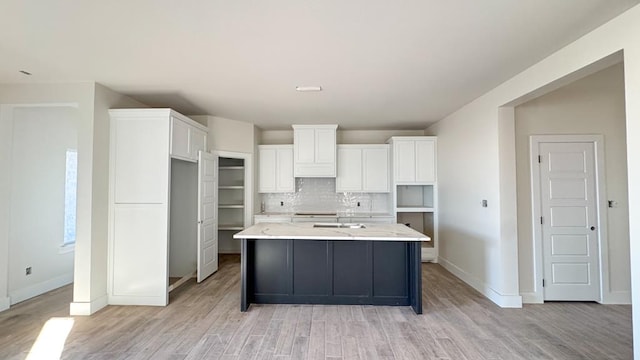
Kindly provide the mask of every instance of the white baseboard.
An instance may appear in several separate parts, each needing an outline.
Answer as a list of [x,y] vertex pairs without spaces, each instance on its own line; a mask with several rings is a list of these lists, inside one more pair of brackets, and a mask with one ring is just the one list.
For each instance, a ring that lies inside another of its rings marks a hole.
[[73,272],[59,276],[27,287],[10,292],[9,296],[11,305],[18,303],[50,291],[69,284],[73,282]]
[[526,304],[540,304],[544,303],[544,300],[536,295],[534,292],[529,292],[525,293],[521,293],[522,298],[522,302]]
[[518,295],[504,295],[497,292],[481,280],[463,270],[447,260],[439,256],[439,261],[442,266],[454,275],[478,291],[499,306],[505,308],[522,308],[522,296]]
[[604,297],[602,304],[617,305],[631,305],[631,291],[612,291],[607,294]]
[[74,302],[70,303],[70,316],[88,316],[107,306],[107,296],[106,294],[90,302]]
[[8,297],[3,297],[5,298],[0,298],[0,312],[9,309],[10,305],[10,298]]

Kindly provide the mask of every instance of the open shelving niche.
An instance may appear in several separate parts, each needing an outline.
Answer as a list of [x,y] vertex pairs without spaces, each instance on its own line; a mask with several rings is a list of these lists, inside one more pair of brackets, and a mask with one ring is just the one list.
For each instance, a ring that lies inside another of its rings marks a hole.
[[437,184],[431,184],[429,185],[396,185],[396,208],[397,222],[404,224],[430,237],[431,241],[422,243],[422,261],[426,261],[437,262],[438,251],[437,230]]
[[224,152],[215,152],[218,156],[218,231],[219,253],[235,253],[240,251],[239,243],[232,238],[234,234],[250,226],[252,212],[251,179],[251,155],[242,153]]

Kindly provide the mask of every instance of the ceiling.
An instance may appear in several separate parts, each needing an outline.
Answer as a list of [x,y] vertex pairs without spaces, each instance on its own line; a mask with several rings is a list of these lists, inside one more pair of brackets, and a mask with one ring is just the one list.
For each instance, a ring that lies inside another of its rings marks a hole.
[[[185,114],[196,115],[208,114],[253,123],[264,129],[288,129],[292,123],[338,123],[342,129],[423,129],[629,8],[640,0],[350,0],[139,0],[135,1],[37,0],[2,0],[0,7],[0,83],[21,83],[94,81],[155,107],[172,107]],[[322,92],[302,93],[294,91],[299,86],[322,86]],[[30,71],[32,76],[22,75],[19,70]]]

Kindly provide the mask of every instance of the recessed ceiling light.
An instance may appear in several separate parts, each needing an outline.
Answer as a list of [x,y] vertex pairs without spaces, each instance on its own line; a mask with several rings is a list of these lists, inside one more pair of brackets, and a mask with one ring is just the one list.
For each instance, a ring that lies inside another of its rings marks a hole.
[[322,91],[322,87],[320,86],[297,86],[296,89],[296,91],[303,92],[315,92]]
[[25,75],[31,76],[33,74],[29,72],[24,70],[19,70],[19,72]]

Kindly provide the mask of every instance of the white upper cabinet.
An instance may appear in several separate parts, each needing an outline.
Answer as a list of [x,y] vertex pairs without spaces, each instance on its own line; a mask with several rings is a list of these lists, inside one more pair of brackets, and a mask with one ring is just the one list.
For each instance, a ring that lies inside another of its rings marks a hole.
[[390,192],[390,172],[389,149],[389,145],[370,145],[362,149],[363,168],[363,192]]
[[362,170],[362,148],[346,145],[338,145],[337,165],[336,190],[338,192],[347,192],[362,191],[362,179],[363,175]]
[[197,162],[198,150],[206,151],[207,128],[200,124],[184,116],[174,113],[171,117],[171,142],[170,151],[171,157],[188,161]]
[[420,137],[393,137],[388,141],[392,145],[394,176],[396,184],[408,185],[415,184],[433,184],[436,180],[435,154],[436,148],[436,137],[422,136]]
[[338,170],[336,180],[336,192],[390,192],[389,169],[389,145],[382,145],[338,145],[337,149],[338,153]]
[[336,177],[336,133],[337,125],[293,125],[294,133],[294,177]]
[[293,173],[293,145],[259,145],[259,188],[258,192],[263,193],[295,192],[295,183]]

